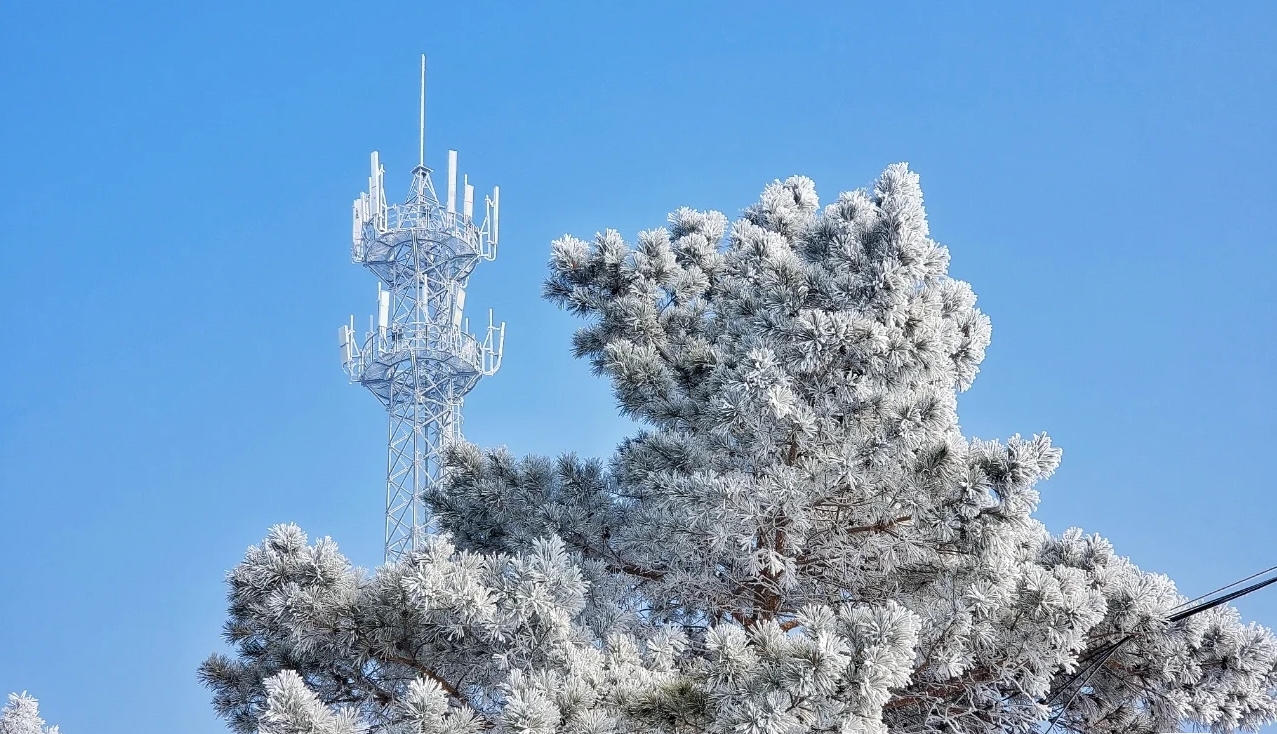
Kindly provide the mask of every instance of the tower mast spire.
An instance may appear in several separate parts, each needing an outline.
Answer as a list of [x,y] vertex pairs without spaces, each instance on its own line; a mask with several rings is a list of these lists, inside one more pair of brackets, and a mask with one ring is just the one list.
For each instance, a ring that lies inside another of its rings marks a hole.
[[425,128],[425,108],[426,86],[426,55],[422,53],[421,60],[420,93],[419,120],[419,166],[424,168]]

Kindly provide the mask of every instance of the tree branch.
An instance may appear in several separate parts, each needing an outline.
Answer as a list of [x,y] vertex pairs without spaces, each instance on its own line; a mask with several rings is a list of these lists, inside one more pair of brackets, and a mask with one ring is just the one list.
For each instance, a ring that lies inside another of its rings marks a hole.
[[386,656],[387,661],[398,663],[410,668],[427,678],[435,682],[450,696],[473,709],[475,708],[465,695],[432,670],[422,665],[413,658],[395,655]]
[[913,515],[903,515],[890,520],[880,521],[870,525],[847,527],[843,531],[847,533],[878,532],[888,532],[890,529],[899,525],[910,523],[913,519]]

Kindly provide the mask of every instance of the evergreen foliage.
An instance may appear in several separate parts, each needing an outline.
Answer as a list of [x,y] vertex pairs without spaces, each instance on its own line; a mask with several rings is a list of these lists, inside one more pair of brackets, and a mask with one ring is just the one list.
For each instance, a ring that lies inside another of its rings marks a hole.
[[[231,656],[213,655],[200,670],[218,709],[239,733],[328,732],[583,734],[650,732],[725,734],[1034,732],[1071,701],[1056,731],[1142,733],[1199,724],[1219,732],[1254,728],[1277,717],[1277,642],[1224,606],[1173,623],[1167,618],[1185,601],[1166,577],[1141,571],[1100,537],[1073,530],[1054,537],[1034,518],[1038,482],[1052,474],[1061,456],[1045,435],[996,441],[968,440],[959,430],[955,397],[975,378],[991,333],[968,284],[947,277],[948,251],[930,239],[917,176],[902,164],[889,167],[870,190],[849,192],[821,209],[812,181],[801,176],[774,183],[732,224],[723,214],[680,209],[631,245],[614,232],[555,241],[545,296],[588,322],[574,337],[575,352],[611,381],[621,410],[645,426],[605,463],[569,455],[553,460],[458,444],[449,451],[449,484],[429,500],[443,532],[423,551],[367,574],[352,567],[327,538],[311,545],[296,527],[280,526],[229,575]],[[1108,645],[1130,640],[1096,667]]]
[[0,734],[59,734],[58,726],[47,726],[39,714],[37,700],[24,692],[20,694],[12,693],[8,695],[8,702],[0,711]]

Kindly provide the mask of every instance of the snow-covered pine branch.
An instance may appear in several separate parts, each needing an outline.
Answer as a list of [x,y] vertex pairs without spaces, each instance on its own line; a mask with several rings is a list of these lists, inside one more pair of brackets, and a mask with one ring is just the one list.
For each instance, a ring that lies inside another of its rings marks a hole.
[[[632,244],[610,230],[587,242],[568,236],[554,243],[545,295],[588,322],[574,337],[574,351],[610,380],[622,411],[647,426],[607,460],[524,458],[462,444],[451,448],[448,485],[429,499],[444,532],[428,550],[368,575],[354,570],[327,540],[310,546],[296,528],[279,528],[230,575],[233,658],[214,656],[201,669],[219,710],[240,733],[310,716],[314,732],[358,725],[386,732],[702,732],[717,734],[1032,732],[1072,700],[1056,731],[1103,733],[1165,731],[1196,723],[1220,732],[1253,727],[1277,719],[1277,643],[1224,606],[1173,624],[1167,617],[1184,600],[1167,577],[1142,572],[1099,537],[1072,530],[1054,537],[1034,518],[1037,482],[1054,472],[1061,455],[1045,435],[986,442],[961,435],[955,397],[974,381],[991,334],[969,285],[947,277],[948,251],[930,239],[917,176],[902,164],[889,167],[870,190],[845,193],[821,209],[813,182],[800,176],[771,184],[739,220],[683,208]],[[1119,638],[1129,641],[1107,658],[1102,654]]]
[[46,725],[43,719],[39,715],[37,699],[24,692],[20,694],[14,693],[9,694],[7,703],[0,711],[0,734],[60,734],[57,725]]

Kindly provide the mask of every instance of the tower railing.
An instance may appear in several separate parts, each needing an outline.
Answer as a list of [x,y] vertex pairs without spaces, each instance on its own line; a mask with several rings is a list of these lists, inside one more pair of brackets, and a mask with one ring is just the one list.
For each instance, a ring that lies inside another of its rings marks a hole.
[[365,331],[362,340],[356,340],[354,327],[346,324],[339,328],[339,344],[344,368],[353,381],[359,381],[374,363],[389,367],[414,357],[451,363],[479,376],[490,376],[499,370],[502,357],[505,329],[505,324],[489,323],[482,340],[468,331],[426,323],[400,329]]
[[[353,205],[354,230],[352,240],[352,262],[367,264],[377,242],[392,246],[401,238],[394,236],[410,233],[425,233],[441,242],[448,241],[454,248],[453,256],[469,256],[491,261],[497,256],[499,225],[499,188],[494,188],[492,196],[485,196],[483,218],[479,221],[464,211],[455,211],[455,205],[443,204],[430,198],[408,201],[401,204],[385,204],[378,201],[380,197],[363,194]],[[425,185],[414,187],[425,198],[433,188],[428,182],[429,170],[421,168],[419,174],[427,181]],[[380,168],[374,157],[374,165],[378,170],[379,178]]]

